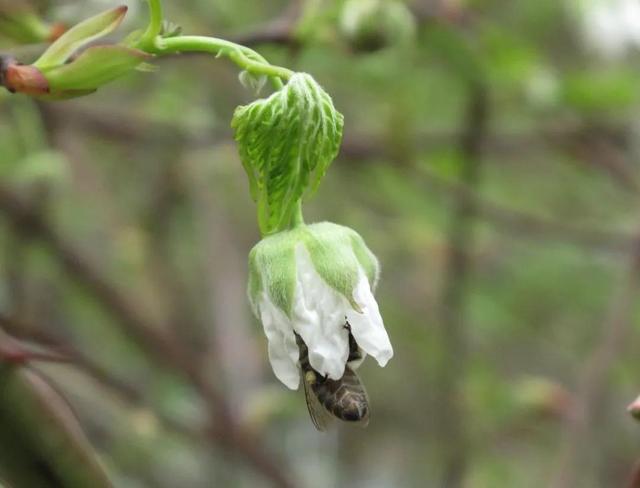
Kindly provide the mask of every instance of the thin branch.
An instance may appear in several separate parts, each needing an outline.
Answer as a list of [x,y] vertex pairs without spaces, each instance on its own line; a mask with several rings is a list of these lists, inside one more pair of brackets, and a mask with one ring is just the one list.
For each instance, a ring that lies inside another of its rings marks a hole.
[[[434,190],[457,200],[468,198],[478,210],[478,217],[483,219],[489,224],[519,237],[564,242],[596,251],[616,252],[627,251],[632,246],[633,236],[620,231],[594,228],[586,228],[516,210],[491,201],[475,192],[463,183],[446,180],[427,168],[414,168],[410,169],[414,177],[429,186],[429,190]],[[157,122],[127,114],[122,114],[101,110],[96,112],[67,105],[43,105],[45,115],[54,121],[63,120],[81,130],[90,130],[122,142],[136,140],[136,142],[166,139],[166,134],[171,133],[173,142],[178,135],[189,146],[209,146],[216,140],[221,140],[229,136],[226,131],[206,131],[200,134],[186,134],[184,129],[169,123]],[[384,148],[375,144],[379,137],[347,134],[341,150],[341,158],[350,162],[369,160],[375,157],[386,156]],[[498,137],[487,135],[481,143],[482,151],[522,151],[523,145],[540,148],[540,141],[536,142],[533,135],[511,134]],[[460,138],[459,134],[431,134],[420,135],[420,148],[451,144],[456,136]]]
[[12,364],[24,364],[35,361],[40,361],[52,363],[69,363],[71,359],[68,355],[32,344],[25,344],[9,335],[0,328],[0,363],[4,362]]
[[449,181],[439,176],[435,172],[421,168],[413,171],[415,178],[429,186],[429,190],[434,190],[458,200],[466,200],[477,209],[477,216],[490,225],[519,237],[524,237],[539,240],[551,240],[573,244],[588,249],[626,254],[633,246],[635,240],[632,234],[613,230],[590,228],[574,225],[558,220],[549,219],[525,212],[509,208],[479,195],[466,185],[459,182]]
[[0,326],[12,336],[20,340],[25,340],[45,346],[59,352],[75,367],[97,383],[113,393],[119,398],[131,406],[140,408],[141,407],[152,410],[155,416],[167,431],[175,433],[186,438],[193,439],[202,438],[202,434],[199,430],[193,429],[181,424],[170,417],[155,409],[145,402],[143,396],[139,390],[129,383],[115,376],[82,352],[54,334],[30,324],[23,323],[12,317],[0,315]]

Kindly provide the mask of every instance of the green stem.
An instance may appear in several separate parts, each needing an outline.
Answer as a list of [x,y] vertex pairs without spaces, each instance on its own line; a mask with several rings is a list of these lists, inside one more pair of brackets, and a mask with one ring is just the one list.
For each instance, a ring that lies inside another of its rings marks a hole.
[[291,228],[295,228],[304,225],[304,220],[302,210],[302,202],[303,201],[299,200],[298,201],[291,220]]
[[155,39],[162,33],[163,11],[161,0],[148,0],[150,16],[149,24],[146,31],[142,36],[139,42],[139,47],[144,50],[150,50],[154,47]]
[[253,74],[269,76],[276,89],[282,88],[282,80],[288,80],[294,73],[290,70],[283,67],[271,65],[261,55],[249,48],[223,39],[203,36],[180,36],[164,39],[156,37],[155,41],[152,46],[143,46],[147,52],[158,55],[162,55],[186,52],[204,52],[212,54],[217,57],[222,56],[227,57],[240,67]]
[[137,43],[137,47],[146,52],[157,55],[162,55],[186,52],[204,52],[213,54],[217,57],[224,56],[228,58],[241,68],[253,74],[268,76],[276,89],[280,89],[283,85],[282,80],[287,80],[293,75],[292,71],[282,67],[271,65],[260,54],[245,46],[221,39],[203,36],[182,36],[167,38],[161,38],[163,15],[161,0],[149,0],[150,21],[147,29]]

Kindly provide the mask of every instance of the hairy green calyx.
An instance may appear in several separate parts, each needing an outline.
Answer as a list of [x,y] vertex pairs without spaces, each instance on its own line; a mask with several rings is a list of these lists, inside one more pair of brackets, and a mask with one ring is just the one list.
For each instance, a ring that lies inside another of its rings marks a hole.
[[360,268],[364,273],[373,291],[378,280],[379,266],[377,259],[368,248],[359,234],[350,228],[327,222],[323,222],[288,230],[266,237],[253,248],[249,257],[249,279],[248,294],[256,315],[261,292],[266,291],[271,301],[286,314],[290,315],[293,305],[297,276],[296,248],[302,245],[306,249],[316,271],[325,283],[346,298],[356,310],[353,293],[358,281]]

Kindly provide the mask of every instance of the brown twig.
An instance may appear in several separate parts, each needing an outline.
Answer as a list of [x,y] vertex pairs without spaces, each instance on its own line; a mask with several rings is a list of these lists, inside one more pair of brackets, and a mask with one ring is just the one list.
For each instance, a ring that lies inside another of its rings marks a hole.
[[[48,348],[36,347],[31,344],[24,344],[8,334],[0,328],[0,363],[3,362],[13,364],[25,364],[34,361],[40,361],[54,363],[67,363],[71,360],[69,356],[58,351],[51,350]],[[4,321],[0,317],[0,324]]]
[[119,398],[131,406],[138,408],[142,407],[152,410],[155,416],[166,430],[190,439],[200,439],[204,436],[199,430],[191,428],[176,421],[172,418],[153,408],[145,401],[144,396],[138,388],[126,381],[115,376],[67,341],[39,327],[20,321],[13,317],[4,316],[0,314],[0,327],[17,339],[30,341],[62,353],[72,365],[97,383],[115,394]]
[[101,305],[117,319],[116,323],[121,326],[122,332],[130,337],[159,367],[171,369],[184,377],[200,394],[210,407],[211,426],[209,432],[211,440],[234,450],[279,487],[288,487],[293,486],[281,467],[281,463],[277,462],[260,447],[256,439],[241,428],[230,413],[222,396],[210,385],[196,362],[180,347],[179,343],[150,321],[131,301],[108,282],[97,268],[84,257],[75,247],[56,231],[42,215],[33,211],[29,206],[4,186],[0,186],[0,209],[8,218],[12,225],[39,238],[59,261],[67,273],[90,292]]

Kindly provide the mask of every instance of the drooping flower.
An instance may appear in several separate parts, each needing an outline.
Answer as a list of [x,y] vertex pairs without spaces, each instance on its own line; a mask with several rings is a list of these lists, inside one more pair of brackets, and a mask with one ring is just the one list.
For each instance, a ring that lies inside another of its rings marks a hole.
[[299,353],[295,334],[299,335],[308,347],[310,365],[320,374],[336,380],[343,376],[349,355],[349,332],[363,353],[373,356],[380,366],[385,366],[394,353],[375,299],[373,295],[379,275],[379,263],[358,233],[349,228],[326,222],[295,228],[267,236],[252,249],[249,259],[249,296],[254,312],[261,322],[268,340],[268,354],[275,376],[291,390],[299,387]]

